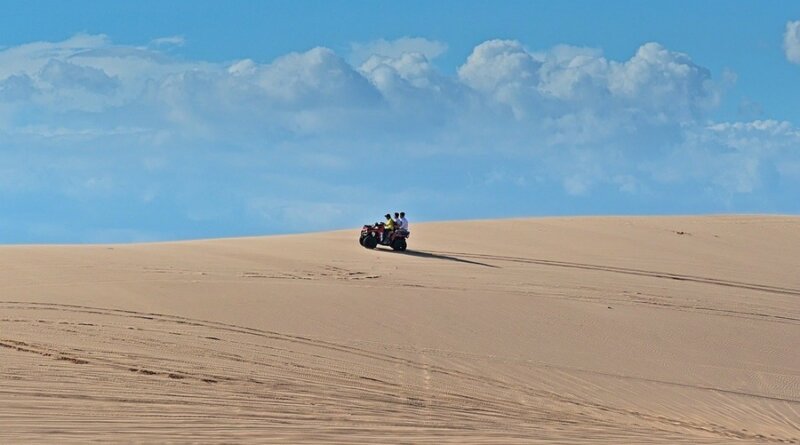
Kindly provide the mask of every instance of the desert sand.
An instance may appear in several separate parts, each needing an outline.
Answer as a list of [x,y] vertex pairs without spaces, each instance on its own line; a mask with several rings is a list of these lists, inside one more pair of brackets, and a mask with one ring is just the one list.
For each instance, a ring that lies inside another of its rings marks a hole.
[[210,443],[560,443],[654,444],[800,443],[800,217],[763,216],[545,218],[413,224],[408,253],[364,249],[357,244],[358,229],[315,234],[146,244],[0,247],[0,443],[177,442]]

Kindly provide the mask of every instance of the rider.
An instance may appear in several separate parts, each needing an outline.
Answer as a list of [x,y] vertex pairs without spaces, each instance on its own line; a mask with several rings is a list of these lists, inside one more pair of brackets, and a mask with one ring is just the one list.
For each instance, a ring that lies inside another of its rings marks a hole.
[[394,221],[391,217],[391,214],[388,213],[385,215],[386,221],[384,224],[385,230],[384,229],[383,239],[386,240],[395,229],[395,225]]
[[405,216],[405,212],[400,212],[399,215],[400,216],[399,221],[399,228],[404,231],[408,232],[409,228],[408,220],[407,220]]

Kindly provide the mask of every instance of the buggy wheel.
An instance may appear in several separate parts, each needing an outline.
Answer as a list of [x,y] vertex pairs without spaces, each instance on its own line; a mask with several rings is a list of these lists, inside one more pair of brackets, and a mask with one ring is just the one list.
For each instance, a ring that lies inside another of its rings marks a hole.
[[364,238],[362,245],[366,248],[370,249],[374,249],[377,245],[378,241],[376,237],[372,235],[368,235],[368,236]]
[[405,251],[407,246],[406,240],[403,238],[396,238],[396,239],[392,241],[391,246],[392,249],[396,251]]

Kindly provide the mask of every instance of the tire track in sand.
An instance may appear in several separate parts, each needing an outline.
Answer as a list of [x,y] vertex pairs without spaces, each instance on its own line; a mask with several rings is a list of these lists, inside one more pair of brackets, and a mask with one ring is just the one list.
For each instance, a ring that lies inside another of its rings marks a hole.
[[479,259],[540,265],[556,267],[599,271],[682,281],[686,281],[721,286],[794,296],[800,296],[800,289],[789,288],[769,285],[726,280],[715,278],[631,268],[572,262],[520,257],[443,251],[431,251],[430,253],[441,255],[448,255]]
[[[317,425],[325,441],[337,437],[334,425],[349,429],[353,442],[370,442],[370,434],[380,433],[384,438],[396,434],[418,443],[469,441],[470,432],[480,431],[498,442],[518,442],[531,437],[549,437],[553,440],[625,442],[674,442],[676,437],[691,437],[694,443],[723,443],[727,440],[796,441],[793,437],[772,438],[723,426],[606,405],[470,370],[456,359],[432,360],[427,354],[387,352],[351,344],[172,315],[59,304],[0,302],[5,311],[13,311],[17,317],[0,319],[0,347],[15,354],[18,363],[43,367],[47,375],[31,379],[22,372],[0,368],[4,382],[0,397],[10,402],[0,409],[0,425],[8,418],[64,420],[66,415],[45,410],[34,413],[26,410],[32,401],[40,400],[81,400],[103,406],[131,421],[148,419],[147,406],[165,415],[196,418],[221,428],[237,424],[265,434],[269,429],[301,440],[300,433]],[[16,422],[4,430],[24,433],[26,422]],[[13,405],[18,400],[29,400],[24,406]],[[98,410],[94,416],[109,415]],[[264,422],[259,427],[249,422]],[[98,424],[99,433],[106,426]]]

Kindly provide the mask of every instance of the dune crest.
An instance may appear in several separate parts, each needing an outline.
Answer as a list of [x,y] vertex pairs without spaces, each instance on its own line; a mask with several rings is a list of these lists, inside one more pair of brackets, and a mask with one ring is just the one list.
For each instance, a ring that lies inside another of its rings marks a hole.
[[708,443],[800,443],[800,217],[762,216],[709,216],[705,217],[623,217],[549,218],[414,224],[407,253],[358,246],[358,229],[318,234],[128,245],[46,246],[0,246],[0,443],[175,442],[296,443]]

